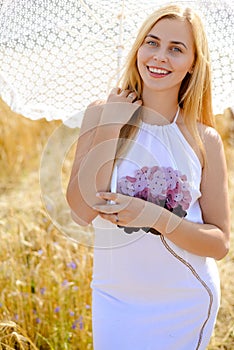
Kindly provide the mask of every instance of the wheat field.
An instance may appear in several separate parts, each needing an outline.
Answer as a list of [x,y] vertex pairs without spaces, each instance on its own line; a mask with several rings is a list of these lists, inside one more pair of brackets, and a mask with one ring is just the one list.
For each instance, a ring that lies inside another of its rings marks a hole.
[[[43,202],[39,177],[39,169],[41,165],[41,156],[50,135],[61,125],[59,121],[48,122],[44,120],[32,121],[14,113],[1,101],[0,102],[0,205],[0,237],[1,241],[0,290],[0,349],[85,350],[92,349],[91,304],[91,296],[90,283],[92,272],[92,248],[87,245],[78,243],[68,238],[53,222]],[[234,350],[234,286],[232,281],[234,269],[234,252],[232,243],[230,252],[227,257],[218,263],[221,279],[222,301],[214,333],[208,350]],[[234,157],[232,149],[234,142],[234,120],[228,108],[223,116],[217,116],[217,127],[223,139],[228,163],[230,196],[231,206],[234,202]],[[63,164],[62,175],[62,187],[66,187],[71,164],[71,160],[74,154],[74,147],[72,147]],[[76,233],[84,236],[89,235],[89,231]],[[232,223],[232,233],[234,228]]]

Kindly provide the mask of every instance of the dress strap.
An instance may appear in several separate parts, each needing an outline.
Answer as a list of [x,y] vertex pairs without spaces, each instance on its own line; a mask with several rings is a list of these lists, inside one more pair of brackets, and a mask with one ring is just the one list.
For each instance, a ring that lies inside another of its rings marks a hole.
[[180,109],[180,107],[178,107],[178,109],[174,118],[173,123],[172,121],[173,124],[176,123],[177,120],[179,115]]

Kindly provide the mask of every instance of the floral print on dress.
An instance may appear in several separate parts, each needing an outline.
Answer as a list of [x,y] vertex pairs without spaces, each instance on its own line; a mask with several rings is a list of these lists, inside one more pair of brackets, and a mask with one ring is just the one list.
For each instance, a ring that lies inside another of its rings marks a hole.
[[[126,195],[143,199],[161,206],[172,212],[180,217],[183,217],[187,215],[187,211],[192,200],[186,175],[182,174],[179,170],[176,170],[171,167],[158,167],[160,166],[148,167],[146,166],[136,171],[133,177],[127,176],[120,178],[117,185],[117,192]],[[138,228],[129,228],[125,227],[124,229],[126,233],[131,233],[140,229]],[[150,231],[153,233],[159,234],[156,230],[148,228],[142,228],[146,231]]]

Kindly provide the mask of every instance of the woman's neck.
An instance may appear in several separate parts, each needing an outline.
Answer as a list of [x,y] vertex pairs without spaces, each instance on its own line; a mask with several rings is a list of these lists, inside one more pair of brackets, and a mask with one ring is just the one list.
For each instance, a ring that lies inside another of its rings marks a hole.
[[143,102],[143,106],[147,108],[148,109],[152,110],[166,119],[170,122],[172,122],[178,109],[178,98],[176,94],[169,94],[171,93],[167,91],[159,92],[152,91],[150,92],[145,92],[145,90],[143,90],[142,97]]

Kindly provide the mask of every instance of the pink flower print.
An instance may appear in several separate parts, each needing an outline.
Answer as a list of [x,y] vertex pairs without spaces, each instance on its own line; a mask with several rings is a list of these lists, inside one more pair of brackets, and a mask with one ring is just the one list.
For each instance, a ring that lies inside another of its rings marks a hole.
[[148,174],[148,170],[152,169],[146,166],[144,167],[143,167],[139,170],[146,175]]
[[177,198],[178,193],[177,193],[173,190],[169,190],[167,193],[167,207],[169,210],[173,208],[176,208],[178,205],[178,201],[176,200]]
[[[186,180],[182,180],[181,184],[181,187],[182,191],[188,191],[189,189],[189,184],[186,182],[184,181],[187,181],[187,177]],[[182,177],[180,178],[182,179]]]
[[185,211],[188,210],[189,207],[192,200],[192,199],[191,195],[189,191],[183,191],[183,197],[181,201],[179,203]]
[[186,175],[182,175],[180,179],[181,179],[180,184],[180,190],[183,195],[182,199],[180,201],[179,199],[179,204],[182,206],[183,210],[187,210],[188,209],[190,204],[192,200],[192,198],[189,189],[189,184],[188,184]]
[[181,186],[179,181],[176,181],[176,184],[174,188],[172,189],[171,190],[169,186],[169,190],[167,192],[167,202],[170,209],[173,208],[177,207],[180,200],[181,201],[183,199],[183,195],[181,191]]
[[182,181],[187,182],[187,176],[185,175],[181,175],[180,178]]
[[157,169],[153,174],[151,173],[152,178],[149,185],[150,192],[153,198],[155,198],[158,196],[164,198],[166,193],[167,188],[167,184],[164,172],[162,169]]
[[168,203],[170,207],[171,208],[175,208],[179,206],[181,206],[183,210],[187,210],[188,209],[192,199],[191,195],[187,188],[188,188],[188,184],[181,181],[181,178],[180,181],[177,181],[176,186],[174,190],[169,190],[167,193],[168,199]]
[[[135,177],[128,176],[121,178],[118,182],[117,191],[126,195],[133,196],[152,202],[169,210],[180,217],[184,217],[187,215],[186,211],[189,207],[192,200],[189,184],[186,175],[184,175],[170,167],[161,167],[155,166],[150,168],[144,167],[135,172]],[[139,230],[139,228],[124,227],[120,226],[118,227],[123,228],[126,233],[131,233]],[[147,227],[141,228],[147,232],[149,231],[155,234],[151,229]],[[156,234],[159,234],[156,230]]]
[[119,180],[118,183],[117,192],[127,195],[132,196],[136,195],[135,194],[135,188],[134,183],[136,180],[137,179],[131,178],[128,176],[129,177],[124,177]]
[[136,182],[136,178],[134,177],[126,176],[126,179],[131,183],[135,183]]
[[144,167],[136,172],[135,179],[135,193],[141,192],[142,191],[146,188],[148,187],[148,179],[147,172],[148,168],[146,167]]
[[152,168],[144,167],[136,171],[134,177],[128,176],[121,178],[118,182],[118,192],[131,196],[134,196],[154,203],[164,207],[176,213],[177,215],[182,216],[186,215],[186,211],[189,207],[192,200],[186,175],[182,175],[179,171],[169,167],[163,167],[153,166]]
[[166,168],[164,168],[165,170],[165,175],[167,183],[168,189],[172,189],[173,190],[176,186],[177,183],[180,178],[180,174],[179,171],[175,170],[174,170],[170,167]]
[[183,193],[178,193],[180,192],[175,191],[173,195],[174,202],[175,200],[178,204],[181,200],[182,202],[183,197]]
[[149,181],[152,181],[154,173],[158,171],[159,170],[164,169],[162,168],[157,167],[159,166],[155,166],[151,168],[148,168],[147,173],[147,177]]
[[151,201],[150,198],[150,191],[148,187],[146,188],[145,188],[141,191],[137,193],[136,193],[135,197],[137,197],[143,199],[147,201]]

